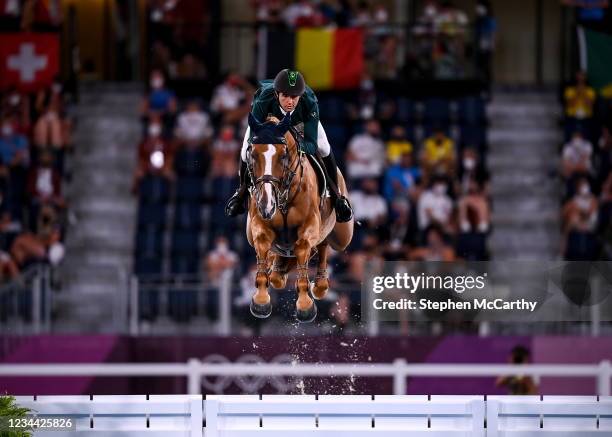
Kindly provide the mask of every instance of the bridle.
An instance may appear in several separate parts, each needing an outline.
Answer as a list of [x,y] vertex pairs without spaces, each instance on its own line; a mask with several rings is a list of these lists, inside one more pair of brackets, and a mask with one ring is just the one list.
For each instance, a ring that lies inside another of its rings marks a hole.
[[[281,158],[282,168],[282,174],[280,178],[272,175],[265,175],[255,178],[252,151],[253,144],[260,144],[251,140],[250,139],[247,150],[247,167],[249,176],[251,183],[251,193],[254,197],[258,206],[262,197],[262,188],[265,183],[270,183],[272,186],[273,195],[276,201],[276,205],[281,213],[286,216],[290,205],[297,194],[298,188],[291,193],[291,185],[298,171],[300,172],[300,179],[299,188],[303,177],[303,169],[302,158],[303,152],[298,149],[296,143],[296,152],[290,162],[291,153],[285,137],[278,137],[275,142],[275,146],[279,144],[283,144],[283,153]],[[254,136],[253,140],[257,139]]]

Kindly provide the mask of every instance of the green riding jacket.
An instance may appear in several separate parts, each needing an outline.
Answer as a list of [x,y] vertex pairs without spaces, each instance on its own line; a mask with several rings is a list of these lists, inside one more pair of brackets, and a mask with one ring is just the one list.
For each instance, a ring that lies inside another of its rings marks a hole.
[[[293,127],[303,122],[304,130],[304,140],[301,145],[301,148],[304,152],[312,155],[315,154],[318,148],[317,144],[319,116],[318,102],[315,93],[310,87],[306,86],[305,91],[291,115],[291,123]],[[260,87],[255,93],[251,109],[252,113],[258,121],[264,122],[268,116],[273,115],[281,121],[284,117],[274,90],[273,80],[265,80],[260,82]]]

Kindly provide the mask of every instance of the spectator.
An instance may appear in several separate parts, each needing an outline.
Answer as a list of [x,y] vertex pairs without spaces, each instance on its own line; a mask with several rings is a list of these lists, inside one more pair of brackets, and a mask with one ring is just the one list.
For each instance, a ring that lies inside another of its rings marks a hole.
[[564,94],[566,123],[566,130],[573,132],[577,130],[581,130],[585,136],[590,137],[590,121],[593,115],[593,110],[596,97],[595,91],[587,83],[586,74],[583,70],[576,73],[576,84],[565,88]]
[[236,73],[229,73],[224,82],[219,85],[213,90],[213,94],[211,102],[211,109],[213,113],[225,123],[235,124],[241,121],[248,113],[250,109],[250,102],[253,92],[253,88],[246,80]]
[[598,200],[591,192],[590,185],[587,178],[580,178],[577,183],[577,193],[564,205],[562,213],[562,222],[565,235],[571,231],[577,231],[587,233],[593,232],[596,226],[598,206]]
[[471,147],[465,147],[462,153],[462,159],[460,164],[458,181],[459,187],[455,188],[456,195],[460,195],[469,191],[469,187],[472,179],[475,179],[478,184],[482,189],[483,194],[488,198],[489,192],[489,188],[488,186],[490,177],[489,173],[483,165],[476,150]]
[[219,136],[213,143],[212,150],[213,158],[212,162],[213,176],[218,177],[225,177],[230,178],[237,174],[238,156],[241,147],[240,143],[236,140],[234,127],[231,125],[224,125],[221,130]]
[[574,175],[586,175],[590,174],[592,170],[591,165],[591,160],[593,149],[592,145],[589,141],[585,139],[580,131],[576,131],[573,135],[572,140],[566,144],[563,149],[562,160],[562,166],[561,173],[566,180],[571,180]]
[[410,260],[429,261],[443,261],[448,262],[455,261],[456,256],[453,248],[445,242],[445,236],[442,228],[436,225],[432,225],[427,228],[425,233],[426,237],[426,245],[423,247],[419,247],[409,251],[408,257]]
[[364,178],[377,178],[381,176],[384,168],[385,154],[385,147],[383,142],[380,137],[381,133],[381,129],[377,120],[369,120],[365,125],[365,132],[354,136],[349,143],[347,157],[347,173],[350,179],[356,182]]
[[16,237],[12,244],[10,253],[16,264],[21,268],[25,267],[31,262],[42,262],[49,261],[54,265],[58,264],[63,258],[65,250],[61,241],[61,234],[59,225],[55,211],[50,205],[45,205],[41,209],[36,232],[25,232]]
[[12,168],[18,167],[23,168],[27,167],[29,161],[28,144],[28,140],[26,136],[16,130],[16,120],[14,115],[8,115],[3,117],[1,122],[0,143],[0,158],[3,164]]
[[163,123],[165,135],[171,132],[174,124],[174,119],[177,109],[177,101],[174,92],[165,87],[165,77],[161,70],[156,69],[151,72],[149,81],[150,89],[148,96],[143,99],[141,106],[141,114],[145,127],[149,122],[152,117],[159,117]]
[[431,224],[436,224],[442,228],[445,232],[450,233],[451,227],[451,221],[453,209],[453,202],[447,193],[448,187],[446,180],[442,178],[436,178],[433,182],[430,188],[421,195],[418,202],[418,227],[423,231],[428,228]]
[[64,99],[62,94],[63,86],[57,79],[48,90],[42,91],[37,95],[35,108],[39,115],[34,125],[34,144],[40,148],[51,147],[56,150],[61,149],[70,144],[70,123],[65,116],[65,108]]
[[223,272],[232,272],[238,264],[238,255],[229,248],[229,244],[227,238],[223,236],[218,236],[215,241],[215,247],[207,255],[204,261],[204,267],[206,274],[206,278],[215,290],[211,290],[206,297],[206,313],[210,318],[215,319],[218,317],[218,296],[221,291],[224,278]]
[[[64,207],[65,203],[61,191],[61,178],[59,174],[53,167],[53,156],[50,151],[43,151],[39,158],[39,163],[29,171],[27,182],[27,192],[32,205],[37,208],[42,205],[49,204],[59,207]],[[37,215],[32,216],[37,217]]]
[[464,34],[468,21],[467,14],[455,6],[451,0],[444,0],[440,3],[440,7],[437,13],[434,22],[436,31],[451,37],[459,36]]
[[391,203],[396,199],[401,198],[415,200],[418,194],[418,181],[420,180],[421,174],[419,167],[414,164],[412,153],[408,152],[402,154],[399,163],[391,166],[387,169],[385,174],[383,192],[387,202]]
[[192,147],[197,147],[201,146],[212,137],[213,132],[213,128],[211,124],[210,118],[206,112],[202,111],[198,102],[194,100],[189,103],[184,111],[179,116],[177,120],[176,136],[182,143]]
[[482,190],[481,186],[476,179],[472,178],[470,181],[468,191],[459,199],[458,204],[459,221],[461,232],[466,233],[475,230],[480,233],[485,233],[489,230],[490,220],[490,206]]
[[398,164],[402,156],[407,153],[410,154],[413,152],[413,144],[407,139],[406,130],[402,125],[396,125],[391,129],[390,138],[386,145],[386,152],[387,160],[392,164]]
[[365,178],[361,184],[361,190],[352,191],[350,196],[352,201],[354,211],[355,221],[359,220],[365,223],[367,228],[375,229],[379,226],[384,224],[388,213],[387,205],[384,199],[378,192],[378,183],[376,179],[370,178]]
[[441,128],[435,128],[433,135],[426,139],[424,143],[424,148],[421,161],[424,173],[427,180],[434,175],[444,175],[450,177],[454,176],[455,168],[455,145],[453,140],[445,134]]
[[0,112],[9,116],[14,116],[15,118],[16,125],[14,126],[16,130],[24,135],[28,133],[31,127],[30,110],[30,100],[27,95],[20,93],[17,89],[13,88],[7,91],[4,95],[2,101]]
[[138,148],[138,161],[135,172],[133,190],[135,192],[139,182],[145,175],[160,175],[170,180],[174,179],[173,165],[174,157],[173,151],[170,143],[162,137],[162,126],[160,116],[153,116],[148,127],[148,135],[141,143]]
[[[518,375],[513,376],[501,376],[496,381],[496,386],[498,387],[507,389],[509,394],[514,395],[533,395],[537,394],[537,387],[530,376]],[[526,347],[518,345],[513,348],[509,358],[509,362],[515,365],[528,364],[530,361],[530,351]]]

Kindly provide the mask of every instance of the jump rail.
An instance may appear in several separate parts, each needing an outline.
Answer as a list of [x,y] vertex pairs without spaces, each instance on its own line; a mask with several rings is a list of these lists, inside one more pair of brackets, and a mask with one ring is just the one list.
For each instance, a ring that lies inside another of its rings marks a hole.
[[469,437],[545,437],[602,437],[612,435],[612,397],[530,396],[493,396],[486,399],[482,396],[466,396],[358,395],[354,396],[274,395],[228,395],[203,397],[190,395],[152,396],[59,396],[17,397],[17,404],[30,408],[40,417],[70,416],[76,424],[76,432],[36,432],[36,436],[56,436],[66,435],[123,437],[144,435],[159,437],[249,437],[254,435],[262,437],[305,437],[313,435],[328,437],[370,436],[375,437]]
[[190,395],[200,394],[202,377],[207,376],[345,376],[364,377],[373,376],[393,378],[393,394],[402,395],[407,392],[407,377],[421,376],[450,377],[492,377],[517,374],[539,377],[591,377],[596,379],[597,394],[601,396],[611,396],[612,364],[608,361],[603,361],[597,364],[535,364],[521,365],[499,364],[410,364],[400,358],[391,363],[361,364],[339,363],[328,363],[324,364],[308,363],[287,364],[283,363],[267,363],[257,364],[225,363],[221,364],[205,363],[197,359],[191,359],[186,363],[139,363],[117,364],[113,363],[91,364],[18,364],[0,365],[0,376],[138,376],[183,376],[187,378],[187,390]]

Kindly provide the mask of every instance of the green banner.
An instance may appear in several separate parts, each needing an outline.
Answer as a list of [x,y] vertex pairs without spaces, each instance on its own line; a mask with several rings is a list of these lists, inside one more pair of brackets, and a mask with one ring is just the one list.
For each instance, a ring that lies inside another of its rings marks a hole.
[[612,35],[602,33],[587,29],[584,29],[587,70],[588,79],[591,85],[599,92],[606,91],[606,94],[612,91]]

